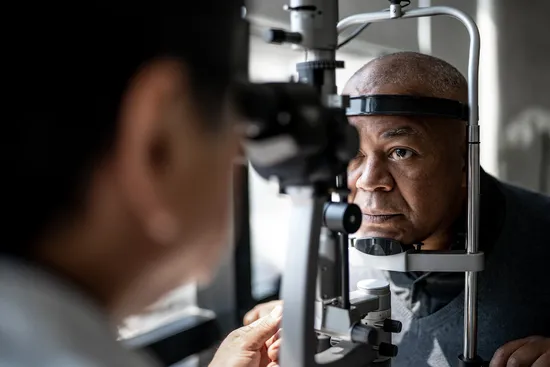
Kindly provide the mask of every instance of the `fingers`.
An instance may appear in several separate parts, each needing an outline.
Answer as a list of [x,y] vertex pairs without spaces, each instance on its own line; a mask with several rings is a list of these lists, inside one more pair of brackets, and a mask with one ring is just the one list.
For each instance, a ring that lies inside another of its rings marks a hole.
[[270,314],[259,319],[247,326],[241,327],[239,337],[242,341],[242,349],[254,351],[258,350],[264,346],[266,342],[276,334],[280,327],[283,309],[282,306],[277,306],[272,310]]
[[268,340],[265,344],[267,348],[268,348],[276,341],[281,338],[282,329],[280,329],[269,339]]
[[507,343],[496,352],[491,360],[490,367],[525,366],[533,366],[536,361],[550,349],[549,340],[541,337],[530,337]]
[[278,361],[278,357],[280,348],[281,347],[282,339],[277,339],[269,348],[268,346],[267,354],[270,360],[274,361]]
[[548,346],[544,343],[542,338],[539,340],[534,340],[529,342],[521,347],[511,355],[508,361],[508,364],[520,366],[532,366],[536,360],[537,361],[539,357],[545,353],[548,348]]
[[535,362],[532,366],[533,367],[543,367],[550,366],[550,351],[547,351],[547,352],[540,356]]
[[256,305],[256,307],[251,310],[245,314],[243,321],[243,323],[245,326],[259,319],[259,310]]
[[509,357],[519,348],[524,345],[530,341],[527,339],[519,339],[521,340],[516,340],[508,343],[498,349],[495,353],[490,363],[490,367],[506,367]]
[[266,316],[277,306],[282,304],[282,300],[277,300],[275,301],[271,301],[266,303],[260,304],[256,306],[244,316],[243,323],[246,326],[259,319]]

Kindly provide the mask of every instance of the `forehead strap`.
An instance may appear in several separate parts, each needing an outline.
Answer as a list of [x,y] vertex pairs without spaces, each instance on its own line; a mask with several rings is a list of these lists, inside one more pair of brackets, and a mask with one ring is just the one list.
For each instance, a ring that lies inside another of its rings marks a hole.
[[378,115],[401,116],[415,116],[436,117],[468,121],[469,113],[469,109],[467,105],[455,100],[441,98],[406,95],[363,95],[361,96],[350,97],[350,104],[346,112],[347,116],[371,116]]

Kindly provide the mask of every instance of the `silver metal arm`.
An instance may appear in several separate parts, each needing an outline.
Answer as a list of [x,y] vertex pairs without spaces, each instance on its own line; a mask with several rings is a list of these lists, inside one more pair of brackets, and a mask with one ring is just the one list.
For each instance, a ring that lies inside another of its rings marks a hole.
[[[480,158],[478,112],[478,78],[480,47],[480,37],[478,28],[472,18],[463,12],[449,7],[429,7],[404,11],[400,18],[415,18],[429,16],[445,15],[453,17],[462,22],[467,29],[470,37],[468,72],[468,86],[469,119],[468,140],[469,144],[468,155],[468,179],[467,254],[478,254],[479,220],[480,178]],[[477,351],[477,272],[467,271],[465,275],[464,353],[466,359],[475,359]],[[337,28],[339,34],[351,26],[366,23],[383,21],[397,18],[385,12],[359,14],[348,17],[338,23]]]
[[[282,325],[284,345],[281,349],[280,362],[282,366],[311,366],[313,357],[316,353],[315,346],[314,321],[314,305],[313,301],[315,290],[314,286],[317,273],[317,259],[319,247],[319,240],[322,223],[322,213],[326,198],[315,198],[311,189],[296,189],[296,192],[289,192],[293,201],[293,205],[290,219],[291,226],[290,231],[291,235],[288,246],[293,251],[287,258],[285,266],[285,274],[282,285],[282,299],[285,300]],[[310,335],[310,339],[304,340],[303,335]],[[303,228],[304,222],[310,226]]]
[[[291,187],[286,189],[292,200],[291,226],[289,247],[292,251],[287,257],[282,287],[282,297],[285,301],[284,305],[282,327],[282,337],[285,346],[281,348],[279,359],[281,366],[290,367],[312,367],[320,365],[333,367],[356,366],[367,366],[378,357],[373,347],[346,340],[340,343],[337,348],[331,348],[321,353],[317,353],[316,346],[315,323],[324,324],[325,320],[315,320],[315,317],[330,317],[322,312],[315,314],[315,304],[323,309],[323,304],[319,302],[314,303],[315,297],[315,290],[313,286],[317,275],[317,263],[324,206],[330,198],[316,195],[312,187]],[[344,332],[337,336],[344,337],[348,334],[351,326],[346,309],[332,308],[329,313],[334,314],[339,321],[335,323],[335,329],[342,326]],[[378,299],[374,297],[364,297],[365,313],[378,309]]]
[[478,272],[483,270],[484,266],[484,253],[469,254],[448,252],[440,253],[417,253],[409,251],[387,256],[379,256],[367,255],[351,247],[350,252],[360,265],[369,268],[391,271],[402,272],[422,271],[423,272]]

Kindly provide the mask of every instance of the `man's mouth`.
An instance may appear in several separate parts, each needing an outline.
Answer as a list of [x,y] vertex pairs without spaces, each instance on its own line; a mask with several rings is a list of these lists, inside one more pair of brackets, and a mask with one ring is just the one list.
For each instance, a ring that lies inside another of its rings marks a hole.
[[398,217],[402,215],[400,214],[365,214],[364,212],[363,216],[363,220],[366,222],[371,223],[383,223],[389,221]]

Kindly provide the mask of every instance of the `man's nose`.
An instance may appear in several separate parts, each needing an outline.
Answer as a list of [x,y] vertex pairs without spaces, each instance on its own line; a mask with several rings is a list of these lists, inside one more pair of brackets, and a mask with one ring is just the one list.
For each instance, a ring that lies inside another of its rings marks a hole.
[[363,164],[359,168],[361,171],[356,182],[356,187],[358,190],[371,191],[391,191],[394,185],[394,181],[388,169],[387,164],[384,160],[374,156],[365,158]]

